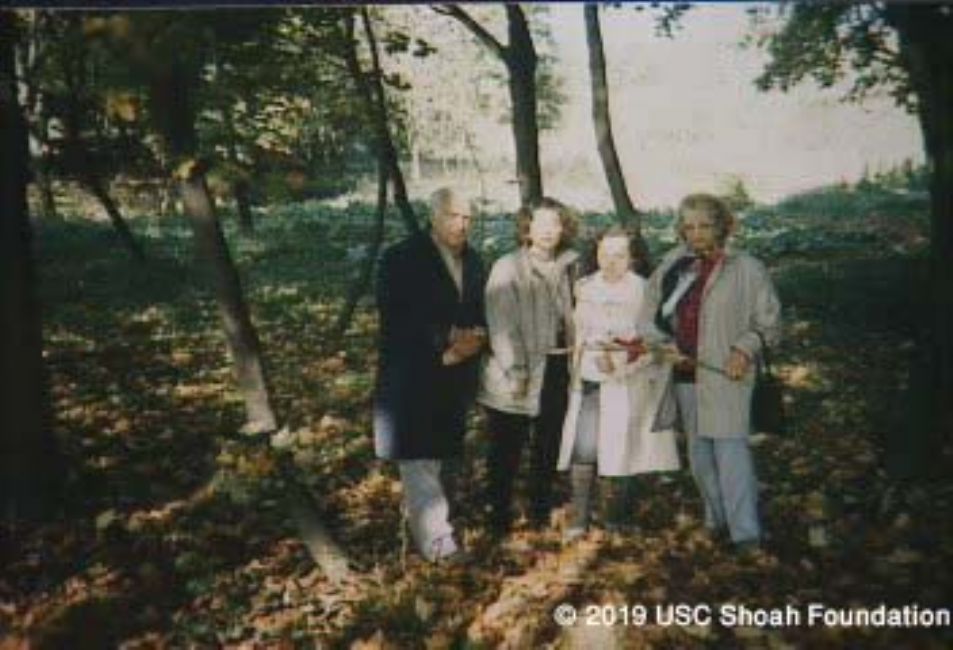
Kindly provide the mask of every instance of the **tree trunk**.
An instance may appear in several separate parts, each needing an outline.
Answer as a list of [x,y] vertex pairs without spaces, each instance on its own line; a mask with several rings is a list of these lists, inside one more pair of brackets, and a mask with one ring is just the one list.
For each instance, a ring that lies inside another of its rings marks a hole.
[[648,249],[641,232],[641,217],[631,200],[615,145],[612,131],[604,49],[597,4],[586,4],[584,10],[592,91],[592,114],[598,150],[610,190],[618,222],[626,226],[632,231],[634,239],[636,271],[647,276],[649,267]]
[[41,91],[38,67],[44,42],[50,43],[54,40],[46,34],[41,35],[42,15],[36,10],[22,13],[26,24],[26,38],[20,39],[21,49],[18,57],[17,78],[27,88],[22,108],[31,142],[40,153],[38,157],[32,160],[34,182],[40,195],[42,214],[45,218],[55,218],[57,213],[52,184],[51,162],[49,152],[49,120],[46,108],[46,99]]
[[85,75],[84,56],[82,52],[73,59],[64,59],[62,67],[67,88],[67,104],[64,122],[68,167],[70,172],[78,177],[82,185],[94,195],[104,208],[121,241],[137,261],[143,261],[145,257],[142,249],[136,241],[114,202],[106,189],[105,182],[97,168],[97,164],[82,137],[83,123],[83,103],[80,94],[85,86]]
[[521,203],[527,205],[537,202],[544,196],[539,158],[536,81],[537,56],[525,15],[517,4],[506,4],[509,36],[509,42],[504,59],[508,70],[508,81],[513,113],[512,125],[516,150],[516,164]]
[[252,322],[244,297],[238,273],[233,262],[208,188],[204,165],[194,158],[198,140],[195,128],[194,86],[197,82],[199,68],[187,66],[183,61],[173,61],[156,73],[150,81],[150,100],[151,113],[177,167],[175,173],[184,210],[192,227],[199,262],[204,265],[217,303],[240,394],[244,400],[247,420],[242,430],[248,433],[271,431],[277,428],[277,419],[271,406],[269,390],[257,332]]
[[[210,275],[240,391],[245,401],[247,421],[243,429],[246,434],[271,431],[277,428],[277,419],[272,408],[258,337],[245,303],[237,271],[232,261],[208,188],[204,168],[194,157],[197,147],[195,124],[196,109],[192,94],[198,81],[200,65],[186,66],[183,61],[170,61],[150,79],[150,97],[151,114],[176,166],[176,174],[184,207],[192,226],[198,256]],[[306,492],[298,483],[292,470],[282,468],[282,475],[289,484],[290,513],[302,541],[307,547],[314,561],[334,580],[347,576],[346,556],[328,534]],[[279,467],[287,467],[286,459],[279,459]]]
[[272,431],[277,428],[277,421],[270,402],[270,396],[258,336],[249,314],[237,270],[233,262],[209,192],[204,171],[196,162],[189,173],[180,179],[179,185],[184,208],[192,227],[199,259],[205,265],[218,306],[239,389],[244,399],[247,419],[244,430],[249,433]]
[[248,181],[244,179],[238,179],[233,184],[233,192],[236,202],[237,211],[239,219],[239,228],[242,235],[249,236],[254,233],[254,223],[250,199],[250,189]]
[[[903,5],[896,3],[887,5],[887,18],[899,32],[901,54],[917,96],[918,114],[930,171],[930,190],[931,206],[930,305],[925,340],[927,344],[923,366],[927,379],[920,382],[932,397],[925,406],[932,414],[929,430],[908,431],[910,442],[923,447],[923,465],[936,458],[941,438],[953,435],[953,402],[949,399],[953,392],[953,293],[950,289],[950,261],[953,257],[953,44],[948,36],[953,30],[953,17],[941,11],[940,5]],[[925,467],[913,467],[913,473],[922,473]]]
[[597,4],[587,4],[584,8],[592,92],[592,113],[598,150],[611,193],[618,219],[624,223],[638,222],[638,214],[630,198],[613,138],[609,105],[609,98],[603,42]]
[[354,12],[348,9],[344,15],[344,22],[346,43],[345,54],[347,66],[364,101],[371,115],[375,133],[374,143],[379,157],[385,162],[388,176],[394,184],[394,199],[408,232],[412,234],[419,232],[420,228],[408,198],[405,181],[399,165],[397,154],[389,129],[389,119],[383,88],[377,45],[366,6],[361,11],[364,29],[372,59],[372,82],[368,81],[360,66],[354,30]]
[[93,173],[81,172],[81,182],[96,198],[103,207],[119,237],[134,259],[140,262],[145,261],[145,255],[122,216],[118,207],[109,194],[105,187],[104,181]]
[[239,177],[232,181],[231,186],[236,205],[236,209],[239,221],[239,232],[244,236],[251,236],[254,232],[254,223],[250,198],[250,181],[248,177],[243,175],[242,166],[239,160],[237,143],[238,137],[231,108],[226,105],[221,110],[222,116],[227,138],[226,145],[227,159]]
[[29,158],[26,127],[18,102],[14,67],[15,17],[11,11],[0,11],[0,212],[0,325],[0,470],[0,503],[5,521],[9,522],[46,516],[52,511],[61,470],[51,425],[49,394],[42,353],[42,330],[37,296],[31,234],[26,197]]
[[49,155],[45,150],[41,155],[36,168],[36,182],[40,193],[43,216],[48,219],[56,218],[58,214],[53,185],[53,177],[51,169],[51,163]]
[[347,330],[351,322],[359,300],[369,290],[375,266],[384,237],[384,219],[387,203],[387,177],[386,166],[383,160],[378,160],[378,183],[377,204],[375,218],[375,225],[367,252],[358,276],[351,287],[343,308],[338,318],[331,335],[331,340],[339,340]]
[[512,107],[512,124],[516,153],[516,170],[521,203],[527,205],[539,201],[543,195],[542,177],[539,160],[536,78],[538,60],[530,30],[524,13],[518,4],[505,4],[508,28],[508,43],[505,47],[485,28],[459,6],[451,4],[434,9],[439,13],[453,17],[473,34],[505,64],[508,74],[508,85]]
[[421,158],[419,139],[415,134],[411,140],[411,176],[413,180],[418,182],[422,179]]
[[[939,412],[938,424],[949,434],[953,419],[953,403],[949,400],[953,393],[953,293],[950,286],[950,262],[953,258],[953,53],[948,40],[944,43],[932,42],[925,49],[926,59],[930,61],[927,86],[920,95],[921,107],[920,114],[928,158],[932,173],[930,181],[931,213],[931,245],[932,317],[931,356],[935,366],[932,375]],[[950,39],[948,31],[943,39]]]

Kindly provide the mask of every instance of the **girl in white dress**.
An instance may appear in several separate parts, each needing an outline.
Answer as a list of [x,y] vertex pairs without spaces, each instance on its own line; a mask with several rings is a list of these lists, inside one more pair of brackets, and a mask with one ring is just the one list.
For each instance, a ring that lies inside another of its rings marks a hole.
[[[646,281],[631,271],[631,237],[622,227],[612,227],[597,239],[598,272],[579,280],[576,286],[575,338],[570,399],[562,435],[558,469],[571,471],[572,497],[570,518],[565,537],[570,541],[585,533],[589,524],[592,487],[597,473],[601,477],[626,477],[647,472],[675,470],[680,468],[673,429],[655,430],[656,416],[660,408],[672,367],[656,355],[646,353],[636,338],[636,327]],[[630,487],[614,479],[609,500],[609,527],[620,527],[632,508]]]

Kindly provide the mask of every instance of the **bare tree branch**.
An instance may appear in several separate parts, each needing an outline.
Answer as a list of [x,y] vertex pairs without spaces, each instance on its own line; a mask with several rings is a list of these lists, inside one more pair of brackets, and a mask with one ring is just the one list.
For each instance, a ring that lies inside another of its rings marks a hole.
[[509,53],[509,49],[505,46],[494,36],[463,9],[459,5],[450,4],[431,7],[435,12],[455,18],[480,40],[485,46],[494,51],[496,55],[505,60]]

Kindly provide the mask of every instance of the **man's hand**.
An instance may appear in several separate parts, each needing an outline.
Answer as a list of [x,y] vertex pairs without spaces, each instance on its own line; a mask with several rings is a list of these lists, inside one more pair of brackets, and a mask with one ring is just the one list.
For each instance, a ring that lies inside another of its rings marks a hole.
[[740,380],[747,373],[751,363],[751,359],[747,354],[736,348],[732,348],[731,352],[725,367],[725,372],[728,377],[733,380]]
[[451,365],[462,362],[479,353],[485,344],[487,337],[485,329],[480,327],[472,328],[452,328],[450,335],[451,344],[443,354],[443,365]]

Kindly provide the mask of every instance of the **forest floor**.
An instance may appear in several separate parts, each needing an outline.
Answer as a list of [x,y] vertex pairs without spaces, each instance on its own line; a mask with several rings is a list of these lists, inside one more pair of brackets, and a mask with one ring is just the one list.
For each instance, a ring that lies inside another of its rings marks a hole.
[[[193,263],[189,229],[181,217],[138,218],[131,221],[150,258],[142,266],[129,260],[106,225],[76,218],[38,222],[36,238],[56,429],[65,456],[63,510],[52,524],[2,531],[5,561],[0,580],[0,648],[309,647],[402,648],[412,647],[789,648],[944,648],[953,645],[953,628],[806,625],[810,604],[847,609],[890,607],[950,608],[953,565],[953,447],[948,440],[933,447],[913,444],[917,401],[910,369],[918,357],[917,314],[923,313],[925,201],[922,196],[860,194],[843,188],[748,212],[742,241],[770,265],[784,305],[785,336],[775,364],[786,385],[790,432],[754,437],[767,542],[764,551],[741,557],[703,533],[698,495],[686,471],[642,480],[635,512],[639,533],[618,536],[597,530],[573,547],[560,544],[561,508],[549,530],[533,531],[521,523],[505,543],[495,543],[484,531],[484,440],[479,415],[474,416],[460,475],[456,520],[471,563],[431,566],[404,548],[395,468],[374,459],[369,431],[376,320],[369,299],[341,342],[326,337],[365,248],[371,210],[304,204],[261,212],[255,236],[239,238],[226,214],[227,230],[270,369],[276,409],[290,431],[281,449],[245,441],[237,433],[243,417],[214,306]],[[354,561],[355,578],[339,585],[324,577],[298,539],[286,508],[289,463],[294,480],[309,487],[328,526]],[[723,605],[796,610],[800,626],[737,624],[719,617]],[[668,604],[710,607],[714,622],[662,625]],[[897,469],[925,454],[932,455],[932,474],[901,482],[887,477],[886,459]],[[666,249],[667,219],[659,214],[648,222],[655,251]],[[575,626],[559,627],[552,619],[557,605],[567,603],[579,613]],[[487,240],[507,225],[488,223]]]

